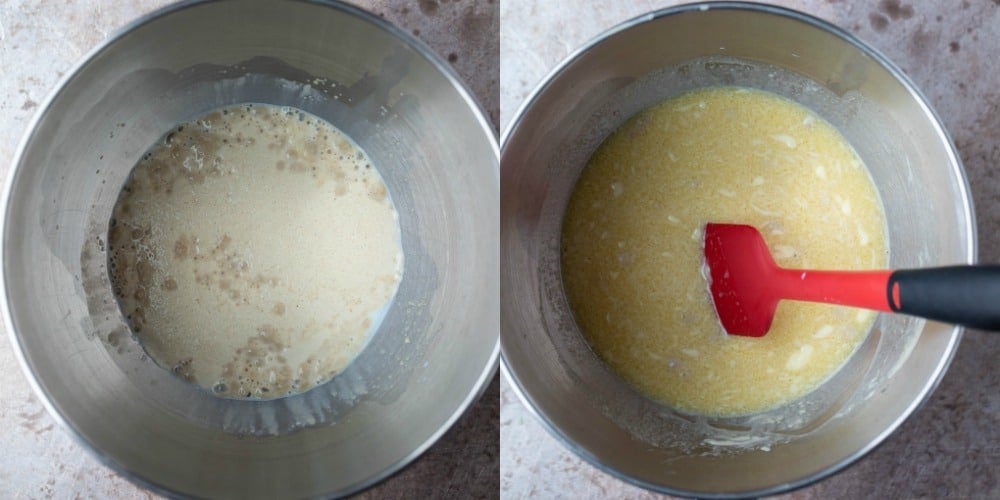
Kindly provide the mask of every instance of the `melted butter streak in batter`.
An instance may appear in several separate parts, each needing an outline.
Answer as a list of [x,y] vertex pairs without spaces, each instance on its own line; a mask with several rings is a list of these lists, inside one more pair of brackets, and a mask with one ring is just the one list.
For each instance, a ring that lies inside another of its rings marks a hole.
[[835,129],[802,107],[771,94],[746,89],[720,88],[697,91],[670,99],[630,119],[597,149],[577,184],[568,206],[562,234],[562,268],[567,294],[582,331],[596,353],[629,382],[654,399],[691,413],[730,416],[765,411],[807,394],[835,372],[862,341],[875,316],[869,312],[816,304],[781,302],[769,335],[758,339],[725,335],[712,306],[704,274],[702,229],[706,221],[748,223],[760,228],[779,265],[798,268],[858,269],[886,267],[885,221],[878,196],[863,164]]
[[303,391],[329,380],[353,361],[381,320],[401,279],[403,262],[397,215],[384,183],[364,152],[333,126],[300,110],[255,104],[223,108],[172,130],[142,158],[129,178],[115,207],[109,236],[112,282],[122,309],[143,347],[158,364],[220,396],[269,399]]

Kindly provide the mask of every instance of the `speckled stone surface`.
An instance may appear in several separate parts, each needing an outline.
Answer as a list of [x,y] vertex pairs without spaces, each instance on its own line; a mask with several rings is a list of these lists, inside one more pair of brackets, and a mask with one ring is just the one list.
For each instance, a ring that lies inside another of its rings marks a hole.
[[[0,176],[6,179],[15,149],[31,117],[61,77],[88,52],[112,32],[136,18],[169,2],[162,0],[57,0],[0,0]],[[32,392],[3,331],[0,352],[0,498],[145,498],[153,496],[97,462],[51,419]],[[454,67],[480,101],[496,128],[499,124],[499,16],[495,0],[355,0],[357,4],[379,14],[419,37]],[[395,476],[360,495],[365,498],[496,498],[499,478],[499,377],[495,377],[478,403],[427,453]]]
[[[816,15],[856,34],[889,57],[913,79],[935,107],[955,141],[967,171],[975,199],[982,261],[1000,263],[1000,57],[1000,0],[900,0],[830,1],[784,0],[775,3]],[[798,499],[831,498],[1000,498],[1000,349],[1000,335],[968,331],[946,376],[928,402],[879,448],[847,470],[823,482],[784,497]],[[505,128],[525,97],[554,66],[576,48],[613,25],[650,10],[681,2],[657,0],[501,0],[501,122]],[[652,498],[657,496],[607,476],[565,449],[533,419],[504,379],[501,390],[501,498]]]

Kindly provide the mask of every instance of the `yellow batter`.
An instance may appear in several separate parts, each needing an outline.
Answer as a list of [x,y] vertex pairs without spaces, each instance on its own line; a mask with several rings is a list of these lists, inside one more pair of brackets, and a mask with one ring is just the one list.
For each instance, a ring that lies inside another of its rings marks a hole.
[[256,104],[227,107],[174,128],[136,165],[115,206],[109,234],[111,279],[123,311],[146,352],[164,368],[221,396],[268,399],[304,391],[331,378],[353,360],[376,328],[400,281],[403,262],[397,215],[384,183],[364,152],[330,124],[299,110]]
[[831,376],[863,340],[874,319],[874,313],[841,307],[784,301],[779,305],[771,331],[761,339],[726,335],[716,317],[702,272],[703,225],[709,221],[747,223],[760,228],[779,266],[818,269],[883,269],[887,263],[884,213],[869,174],[848,143],[834,128],[801,106],[769,93],[741,88],[714,88],[695,91],[668,100],[631,118],[599,147],[581,176],[569,202],[562,233],[562,271],[568,297],[582,331],[598,355],[631,384],[654,399],[686,412],[729,417],[763,411],[803,396]]

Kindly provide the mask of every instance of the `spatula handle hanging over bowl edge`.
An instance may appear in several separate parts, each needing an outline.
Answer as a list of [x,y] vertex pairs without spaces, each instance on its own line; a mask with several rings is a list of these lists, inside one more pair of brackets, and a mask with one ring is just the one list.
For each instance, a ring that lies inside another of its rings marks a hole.
[[887,284],[887,297],[891,309],[896,312],[969,327],[1000,332],[1000,265],[988,264],[984,265],[956,266],[895,271],[889,277]]
[[782,268],[775,263],[762,236],[755,227],[742,224],[710,223],[705,225],[704,247],[705,263],[708,269],[709,287],[717,314],[726,332],[732,335],[759,337],[765,335],[770,328],[778,302],[782,300],[804,301],[857,307],[873,310],[906,314],[981,329],[1000,331],[1000,264],[973,265],[901,270],[870,270],[856,271],[811,270]]

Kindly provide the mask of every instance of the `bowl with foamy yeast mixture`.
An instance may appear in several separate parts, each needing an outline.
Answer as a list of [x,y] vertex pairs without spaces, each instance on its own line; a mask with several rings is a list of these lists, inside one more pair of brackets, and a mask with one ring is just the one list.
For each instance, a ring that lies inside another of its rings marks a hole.
[[339,3],[246,1],[180,4],[151,14],[110,38],[69,75],[38,114],[18,153],[4,203],[4,315],[26,371],[52,415],[107,464],[144,485],[171,494],[200,497],[307,497],[351,494],[390,475],[422,453],[458,419],[492,377],[498,363],[498,148],[491,128],[473,98],[443,61],[412,37],[365,11]]
[[707,222],[744,223],[759,228],[779,264],[786,267],[844,269],[901,268],[972,262],[975,256],[974,220],[965,175],[946,132],[921,95],[893,64],[851,35],[822,21],[783,8],[727,2],[684,6],[654,12],[614,28],[568,59],[534,92],[504,135],[501,152],[501,363],[516,390],[554,436],[602,470],[643,487],[669,494],[703,497],[744,497],[772,494],[802,486],[839,471],[881,442],[927,397],[947,367],[962,332],[955,327],[841,307],[781,302],[771,330],[762,338],[726,336],[714,312],[703,271],[703,230]]

